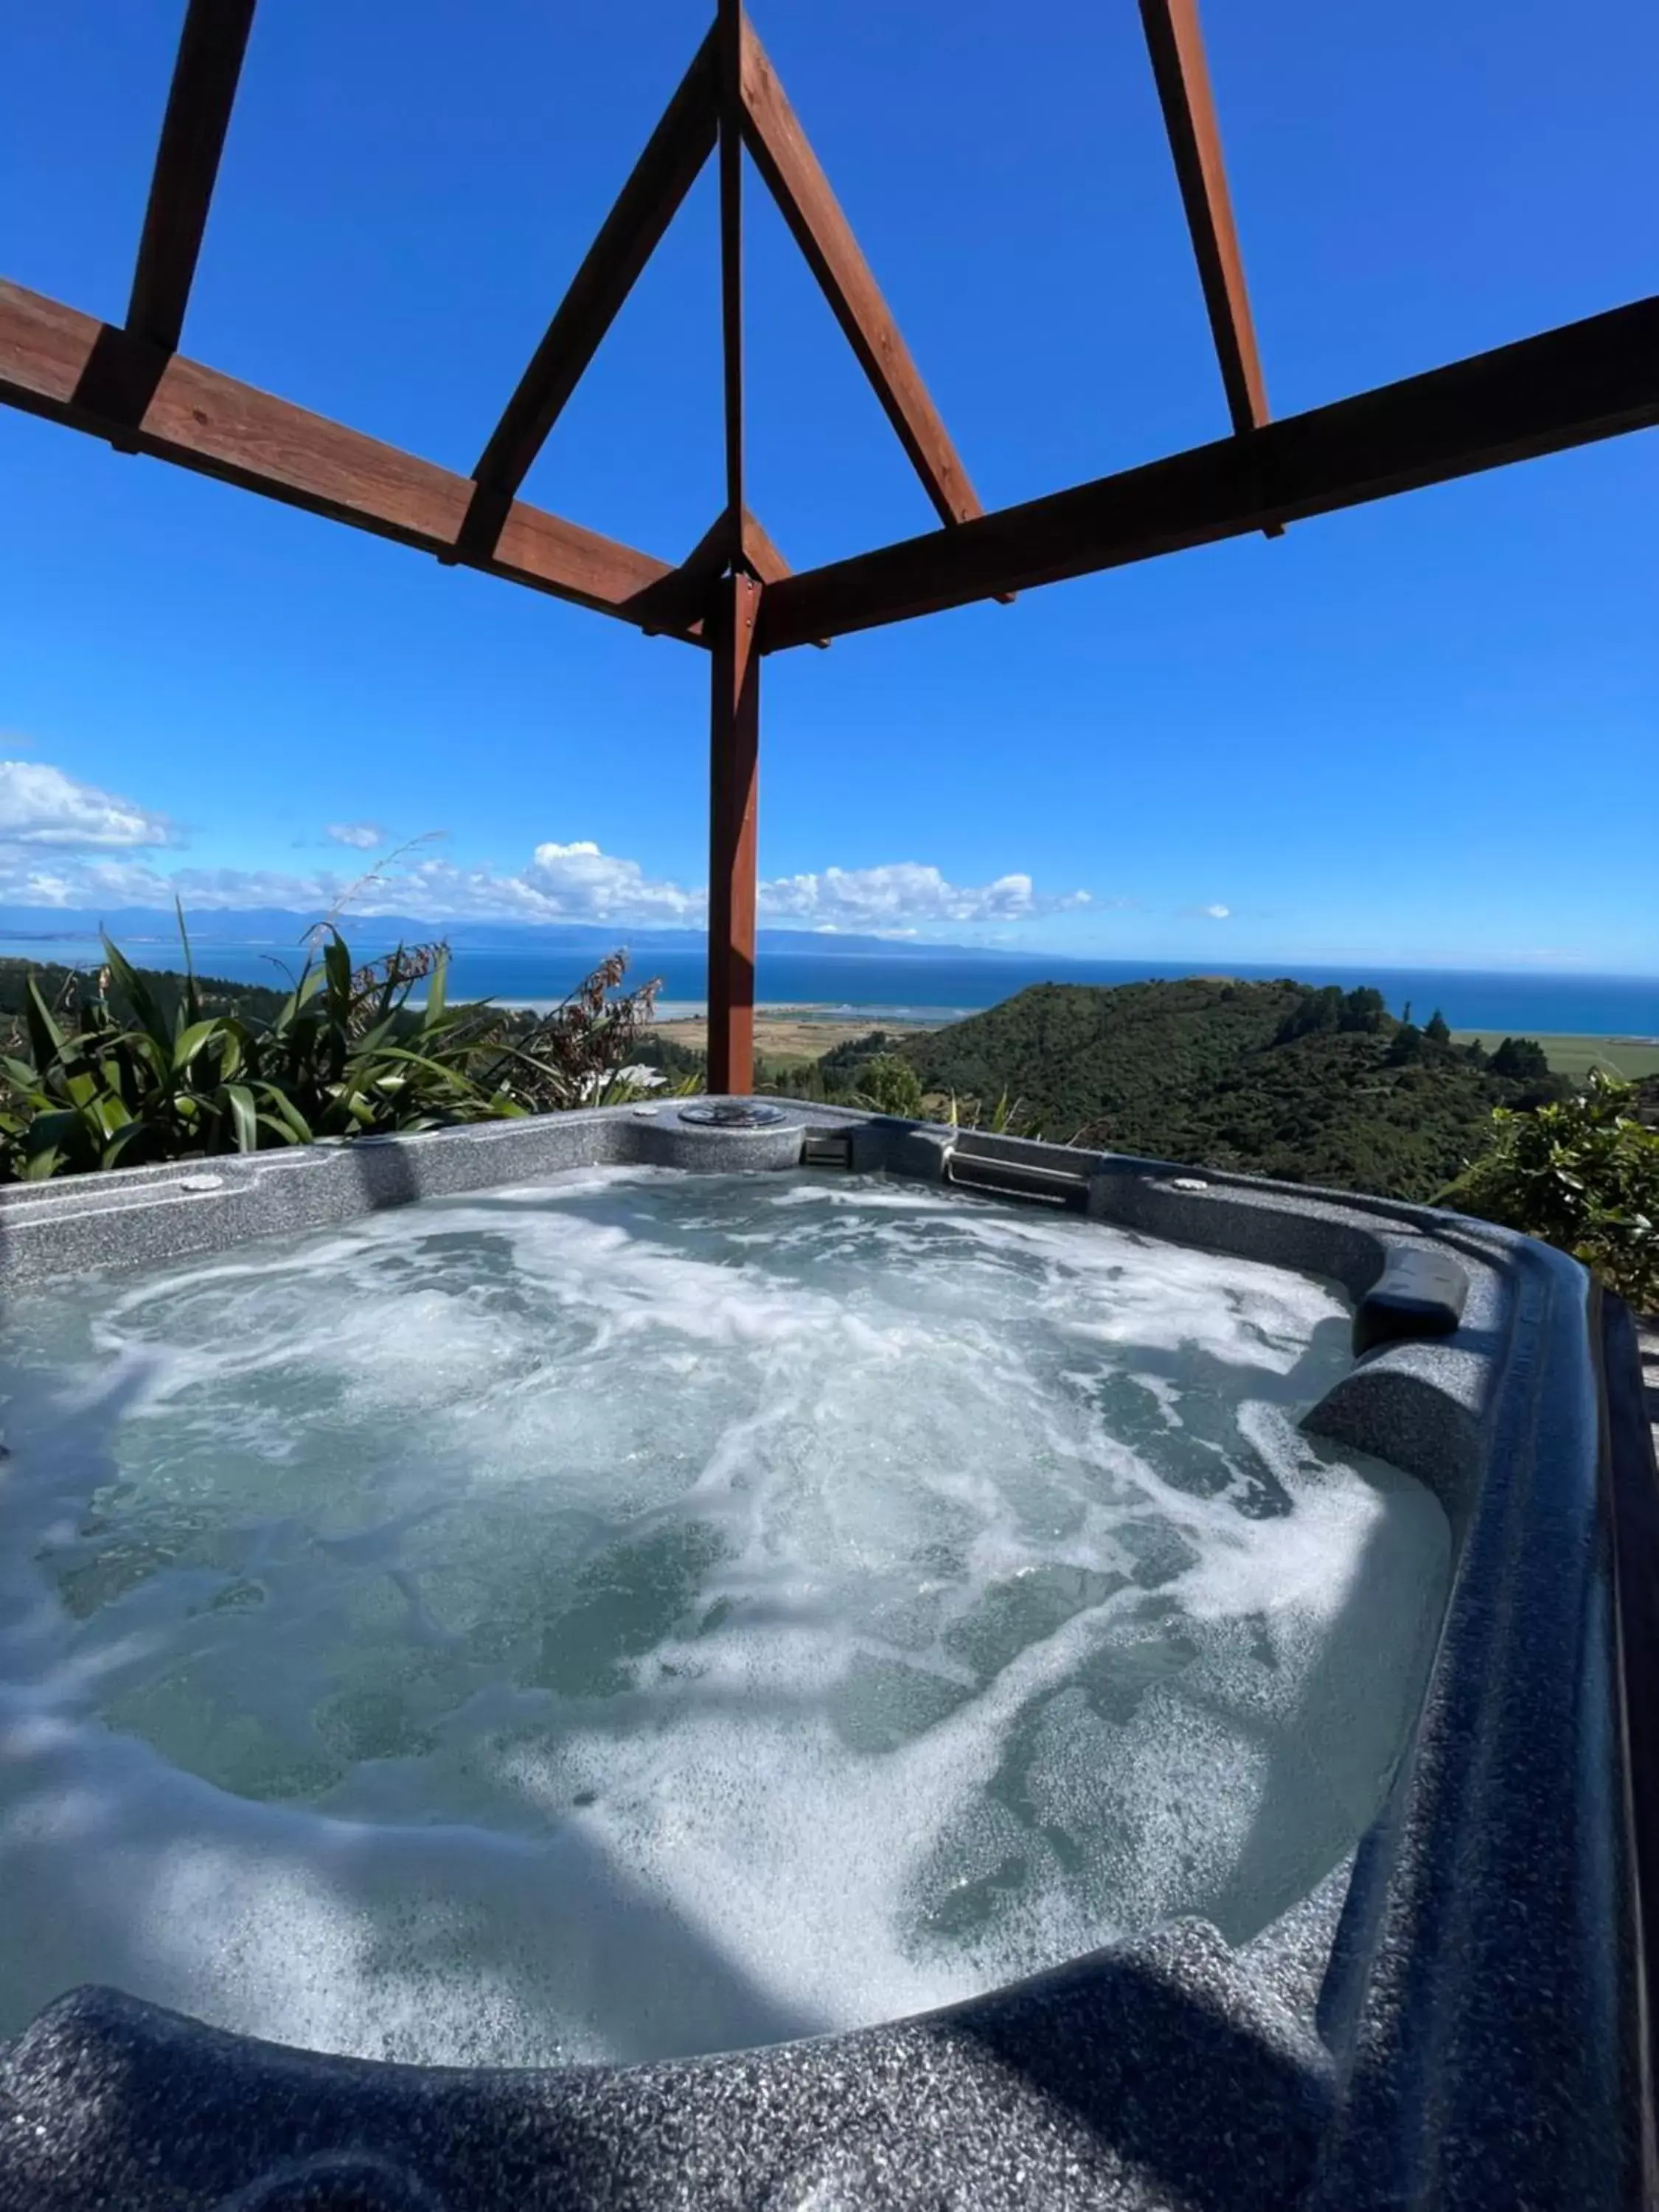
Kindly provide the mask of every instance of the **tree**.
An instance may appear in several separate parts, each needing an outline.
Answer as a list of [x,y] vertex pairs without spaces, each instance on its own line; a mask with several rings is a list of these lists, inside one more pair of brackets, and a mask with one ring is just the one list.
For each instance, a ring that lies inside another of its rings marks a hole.
[[1437,1046],[1449,1046],[1452,1041],[1451,1031],[1441,1011],[1437,1007],[1431,1015],[1424,1030],[1425,1037]]
[[1389,1044],[1385,1058],[1389,1065],[1404,1065],[1417,1061],[1425,1055],[1425,1032],[1410,1021],[1405,1021],[1398,1027]]
[[1386,1003],[1381,992],[1372,988],[1360,987],[1346,994],[1340,1026],[1344,1031],[1376,1033],[1381,1030],[1387,1018]]
[[1492,1054],[1490,1064],[1491,1071],[1494,1075],[1515,1080],[1528,1080],[1549,1075],[1550,1071],[1547,1058],[1540,1044],[1533,1039],[1506,1036]]
[[1334,985],[1319,989],[1304,990],[1298,1004],[1282,1019],[1274,1042],[1290,1042],[1303,1036],[1337,1029],[1342,1023],[1346,1001],[1340,987]]

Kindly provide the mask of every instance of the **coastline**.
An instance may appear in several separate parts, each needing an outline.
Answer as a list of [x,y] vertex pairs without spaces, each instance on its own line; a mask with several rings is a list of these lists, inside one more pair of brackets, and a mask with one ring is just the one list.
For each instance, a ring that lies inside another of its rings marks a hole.
[[[916,1035],[951,1024],[979,1009],[863,1006],[758,1003],[755,1010],[755,1044],[757,1058],[775,1060],[811,1060],[840,1044],[864,1037],[876,1030]],[[1606,1035],[1590,1032],[1547,1031],[1534,1034],[1556,1073],[1581,1079],[1598,1066],[1631,1080],[1659,1073],[1659,1036]],[[651,1026],[655,1032],[692,1050],[703,1051],[707,1045],[706,1006],[701,1002],[672,1001],[661,1005]],[[1480,1042],[1492,1050],[1505,1032],[1455,1028],[1452,1034],[1458,1042]]]
[[[941,945],[884,953],[761,947],[757,979],[759,1017],[764,1023],[789,1022],[808,1033],[798,1049],[823,1051],[841,1034],[926,1030],[960,1020],[1038,984],[1078,984],[1100,988],[1218,976],[1215,963],[1073,958]],[[1607,1059],[1659,1054],[1659,976],[1545,970],[1402,969],[1357,963],[1339,967],[1292,960],[1273,965],[1237,963],[1225,972],[1240,983],[1292,978],[1312,988],[1367,986],[1381,991],[1391,1012],[1424,1019],[1438,1009],[1455,1034],[1570,1040],[1581,1054],[1595,1039]],[[449,996],[544,1012],[562,1003],[590,965],[591,948],[515,944],[498,948],[464,942],[452,949]],[[702,946],[689,935],[684,946],[646,942],[635,949],[629,981],[661,980],[657,1018],[665,1025],[703,1021],[707,966]],[[303,955],[296,949],[218,937],[204,921],[191,942],[197,973],[217,980],[289,988]],[[100,944],[65,933],[48,944],[0,935],[0,957],[21,966],[38,962],[94,968],[103,958]],[[178,946],[128,927],[125,943],[143,965],[179,968]],[[370,922],[352,951],[373,958],[388,943]]]
[[[840,1044],[864,1037],[877,1030],[916,1036],[963,1017],[960,1010],[929,1010],[932,1018],[919,1018],[918,1011],[795,1006],[756,1006],[754,1030],[757,1058],[765,1060],[812,1060]],[[654,1032],[690,1049],[701,1052],[707,1048],[706,1006],[688,1012],[682,1002],[671,1002],[651,1025]]]

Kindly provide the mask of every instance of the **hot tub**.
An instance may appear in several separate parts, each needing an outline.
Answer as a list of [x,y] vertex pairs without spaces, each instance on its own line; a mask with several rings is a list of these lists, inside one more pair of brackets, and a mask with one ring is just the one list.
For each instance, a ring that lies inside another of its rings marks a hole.
[[1620,2205],[1640,2201],[1647,2094],[1607,1428],[1583,1272],[1525,1239],[1420,1211],[812,1107],[722,1115],[664,1104],[6,1192],[0,1206],[8,1395],[0,1501],[0,2205]]

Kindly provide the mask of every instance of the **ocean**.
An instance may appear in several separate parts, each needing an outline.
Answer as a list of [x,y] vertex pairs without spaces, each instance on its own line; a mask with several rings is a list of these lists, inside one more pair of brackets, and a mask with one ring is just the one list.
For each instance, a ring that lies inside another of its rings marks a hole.
[[[1213,963],[1147,961],[1080,961],[1033,955],[984,955],[943,947],[936,956],[917,949],[886,953],[761,952],[757,962],[757,999],[763,1006],[807,1009],[827,1018],[868,1018],[870,1024],[948,1021],[999,1002],[1030,984],[1045,981],[1109,985],[1220,971]],[[1243,980],[1291,975],[1314,985],[1371,986],[1382,991],[1391,1010],[1425,1020],[1437,1008],[1453,1028],[1533,1035],[1573,1034],[1659,1040],[1659,978],[1565,973],[1392,969],[1357,963],[1335,967],[1288,961],[1273,965],[1231,965],[1224,971]],[[531,1006],[556,1002],[580,979],[582,954],[465,948],[453,955],[449,994]],[[298,958],[291,947],[216,946],[205,933],[192,941],[197,966],[205,975],[280,985]],[[660,978],[663,1013],[700,1013],[706,988],[702,955],[696,947],[642,956],[632,972],[636,979]],[[0,955],[95,964],[100,956],[96,942],[0,940]],[[176,954],[133,946],[133,956],[159,965],[177,965]]]

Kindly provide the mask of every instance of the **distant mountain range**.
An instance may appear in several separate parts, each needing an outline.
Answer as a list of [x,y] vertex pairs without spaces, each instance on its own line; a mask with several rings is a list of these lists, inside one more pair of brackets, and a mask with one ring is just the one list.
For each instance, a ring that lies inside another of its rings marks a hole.
[[[629,926],[623,923],[524,923],[346,914],[341,922],[356,951],[443,937],[456,951],[602,953],[623,945],[637,954],[682,951],[703,946],[702,930]],[[167,909],[132,907],[98,910],[0,905],[0,939],[40,942],[46,954],[52,944],[94,938],[105,930],[125,949],[178,945],[177,918]],[[895,959],[960,955],[987,960],[1031,958],[1030,951],[854,933],[762,928],[757,933],[757,949],[773,953],[875,954]],[[306,913],[274,908],[203,910],[186,917],[193,945],[292,947],[324,917],[320,910]]]

